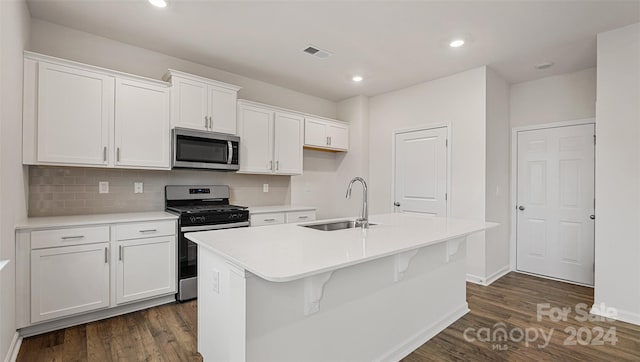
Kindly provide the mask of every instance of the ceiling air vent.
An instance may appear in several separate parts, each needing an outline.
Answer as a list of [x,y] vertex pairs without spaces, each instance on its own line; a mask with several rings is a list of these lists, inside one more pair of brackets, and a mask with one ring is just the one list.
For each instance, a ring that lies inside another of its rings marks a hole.
[[308,45],[303,51],[306,53],[314,56],[321,59],[325,59],[329,57],[331,54],[330,52],[321,49],[312,45]]

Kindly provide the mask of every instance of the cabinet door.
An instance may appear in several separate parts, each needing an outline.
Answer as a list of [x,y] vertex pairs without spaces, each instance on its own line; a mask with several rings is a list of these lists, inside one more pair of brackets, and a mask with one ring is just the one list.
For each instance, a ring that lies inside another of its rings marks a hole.
[[127,167],[136,167],[166,169],[170,169],[170,135],[169,112],[169,93],[168,88],[139,81],[116,79],[115,126],[116,166]]
[[37,132],[37,162],[65,163],[97,166],[108,164],[107,158],[109,139],[109,128],[112,123],[113,116],[114,78],[96,73],[40,62],[38,71],[38,109]]
[[326,133],[326,126],[325,122],[319,120],[315,120],[311,118],[306,118],[305,120],[304,143],[305,145],[321,147],[328,147],[328,136]]
[[240,148],[239,152],[240,172],[253,173],[272,173],[274,168],[273,159],[273,112],[270,110],[252,106],[240,106],[237,111],[240,112],[239,122]]
[[172,126],[201,130],[208,130],[208,84],[177,77],[173,77],[171,94],[172,100]]
[[232,134],[236,134],[236,126],[237,122],[236,115],[236,108],[237,92],[230,90],[213,86],[209,86],[208,89],[209,111],[209,115],[211,118],[211,130],[216,132]]
[[304,118],[298,115],[276,112],[274,124],[274,143],[275,173],[280,174],[302,174],[303,170],[303,124]]
[[31,322],[33,323],[107,307],[109,306],[109,243],[97,243],[95,244],[34,250],[31,251]]
[[349,137],[348,132],[348,127],[336,124],[327,123],[327,135],[329,138],[329,148],[342,149],[344,150],[348,149],[348,141]]
[[116,302],[119,304],[170,293],[174,293],[177,278],[175,250],[176,246],[176,235],[170,236],[118,242],[116,278]]

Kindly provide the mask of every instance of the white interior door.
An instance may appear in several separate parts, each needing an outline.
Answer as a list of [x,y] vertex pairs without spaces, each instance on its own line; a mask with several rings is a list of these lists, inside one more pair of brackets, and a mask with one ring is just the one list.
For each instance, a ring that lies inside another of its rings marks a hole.
[[592,285],[594,276],[594,166],[594,124],[589,124],[518,132],[517,207],[517,269],[537,274]]
[[447,212],[446,198],[447,194],[447,127],[399,133],[395,134],[394,207],[395,212],[424,214],[446,216]]

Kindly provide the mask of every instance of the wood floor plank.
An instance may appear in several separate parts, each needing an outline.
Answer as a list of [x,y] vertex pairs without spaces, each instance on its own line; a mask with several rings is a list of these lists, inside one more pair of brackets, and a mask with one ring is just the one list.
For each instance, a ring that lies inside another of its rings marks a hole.
[[[406,362],[439,361],[507,361],[530,362],[555,361],[640,361],[640,326],[617,321],[577,321],[575,310],[577,304],[582,303],[589,308],[593,303],[593,289],[517,273],[510,273],[488,287],[467,283],[467,296],[470,312],[402,360]],[[129,314],[24,339],[18,358],[19,362],[62,361],[203,361],[197,350],[197,301],[185,303],[165,305]],[[549,344],[543,348],[538,347],[542,340],[532,342],[508,340],[498,343],[493,341],[467,340],[465,333],[469,328],[494,330],[501,325],[506,331],[536,329],[549,333],[553,330]],[[598,328],[605,330],[613,329],[617,338],[616,345],[564,345],[574,329],[578,332],[581,328],[592,332]],[[551,307],[572,309],[565,321],[554,322],[547,317],[539,321],[536,316],[538,305],[547,303]]]

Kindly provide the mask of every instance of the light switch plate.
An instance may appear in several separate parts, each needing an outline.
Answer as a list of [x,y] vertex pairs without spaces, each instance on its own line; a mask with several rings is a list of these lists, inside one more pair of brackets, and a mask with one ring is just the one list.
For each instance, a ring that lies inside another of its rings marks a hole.
[[103,182],[99,182],[99,193],[101,194],[105,194],[109,193],[109,182],[107,181],[101,181]]
[[143,193],[143,182],[134,182],[134,193]]
[[263,184],[263,191],[264,193],[268,193],[269,191],[269,184]]
[[219,271],[218,271],[214,269],[212,272],[212,288],[215,293],[219,294],[219,288],[220,290],[219,281]]

